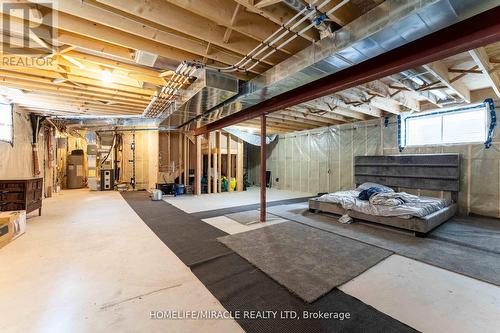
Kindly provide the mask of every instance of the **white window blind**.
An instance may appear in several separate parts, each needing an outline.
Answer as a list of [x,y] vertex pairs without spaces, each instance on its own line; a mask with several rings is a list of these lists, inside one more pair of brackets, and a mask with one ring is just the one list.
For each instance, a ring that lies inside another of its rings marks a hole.
[[436,145],[484,142],[487,137],[488,115],[487,110],[483,105],[473,108],[463,110],[439,112],[410,116],[405,119],[404,133],[405,141],[407,146]]
[[0,141],[4,141],[9,143],[13,143],[13,125],[12,120],[13,122],[12,106],[9,104],[0,104]]

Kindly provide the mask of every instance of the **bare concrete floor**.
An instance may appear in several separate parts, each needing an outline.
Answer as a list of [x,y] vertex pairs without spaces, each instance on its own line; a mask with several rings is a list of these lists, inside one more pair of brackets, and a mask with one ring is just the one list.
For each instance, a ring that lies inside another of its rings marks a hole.
[[498,332],[500,327],[500,287],[477,280],[433,266],[397,255],[393,255],[386,259],[352,280],[343,285],[339,289],[422,332],[473,332],[490,333]]
[[[242,332],[241,328],[234,320],[150,320],[150,311],[187,310],[223,310],[222,305],[175,255],[142,221],[117,192],[92,192],[85,190],[70,190],[44,202],[43,217],[30,216],[26,234],[0,250],[0,332]],[[398,320],[424,332],[497,332],[499,326],[500,288],[483,282],[409,259],[393,255],[344,285],[340,289]],[[242,225],[225,216],[203,220],[231,234],[248,231],[269,224]],[[189,207],[201,205],[209,196],[189,197]],[[232,203],[244,201],[238,192],[224,196]],[[277,195],[280,199],[291,194]]]
[[[185,195],[176,197],[170,196],[165,196],[163,200],[188,213],[192,213],[206,211],[252,204],[256,204],[260,202],[260,191],[259,187],[249,187],[247,191],[239,192],[226,192],[214,194],[203,194],[198,196],[194,195]],[[315,194],[300,192],[296,192],[284,190],[279,190],[275,188],[268,188],[266,191],[266,198],[267,202],[291,199],[311,196]]]
[[0,332],[243,332],[234,320],[150,320],[150,312],[157,310],[224,310],[217,300],[190,271],[156,236],[141,220],[117,192],[90,192],[86,190],[68,190],[53,198],[44,201],[43,216],[29,218],[27,233],[0,250]]

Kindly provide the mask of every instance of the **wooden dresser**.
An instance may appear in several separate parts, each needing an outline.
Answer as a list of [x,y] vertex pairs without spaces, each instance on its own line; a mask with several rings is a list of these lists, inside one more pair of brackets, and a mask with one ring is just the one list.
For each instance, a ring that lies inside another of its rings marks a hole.
[[0,211],[26,210],[26,214],[38,209],[39,211],[39,215],[41,215],[43,191],[43,179],[41,178],[24,178],[0,180]]

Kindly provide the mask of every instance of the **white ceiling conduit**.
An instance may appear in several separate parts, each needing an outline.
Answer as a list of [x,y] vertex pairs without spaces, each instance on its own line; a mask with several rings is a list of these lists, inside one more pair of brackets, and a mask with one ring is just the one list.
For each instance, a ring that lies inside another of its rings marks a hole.
[[[232,66],[224,67],[210,67],[224,72],[245,71],[250,71],[260,63],[298,37],[302,35],[314,26],[320,25],[326,17],[350,1],[348,0],[343,0],[327,12],[319,15],[321,9],[328,4],[332,0],[326,0],[316,7],[313,6],[319,1],[315,0],[311,5],[302,7],[299,12],[284,24],[277,30],[246,55],[238,62]],[[311,23],[296,33],[295,29],[306,20],[310,20]],[[281,42],[289,33],[293,35],[283,42]],[[269,49],[271,50],[260,58],[256,58]],[[296,23],[292,23],[300,17],[301,17]],[[253,62],[249,67],[246,66]]]

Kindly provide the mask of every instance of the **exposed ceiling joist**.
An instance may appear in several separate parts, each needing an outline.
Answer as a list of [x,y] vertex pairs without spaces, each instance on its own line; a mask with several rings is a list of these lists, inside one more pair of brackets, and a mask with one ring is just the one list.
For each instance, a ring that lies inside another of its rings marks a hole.
[[[115,44],[120,42],[111,36],[119,31],[148,40],[150,45],[149,47],[136,38],[128,38],[122,41],[126,46],[161,55],[167,57],[177,49],[199,56],[206,56],[212,60],[227,64],[232,64],[238,61],[247,50],[227,45],[223,48],[214,48],[209,56],[204,54],[208,43],[215,44],[210,40],[198,40],[187,38],[155,28],[123,16],[86,3],[73,0],[63,1],[58,7],[58,10],[65,13],[58,13],[59,28],[69,31],[86,35],[90,34],[95,37],[102,40],[104,35],[108,35],[109,41]],[[87,26],[88,23],[99,24],[95,27],[102,31],[102,34],[96,34],[96,31]],[[183,60],[193,60],[192,55],[186,54]],[[162,44],[170,47],[170,51],[162,48]],[[275,63],[270,59],[266,62],[270,65]],[[283,58],[276,58],[275,61],[279,61]],[[262,66],[260,70],[266,70]]]
[[[280,3],[275,4],[272,8],[257,8],[253,0],[233,0],[247,8],[251,12],[256,13],[261,16],[264,17],[280,26],[282,25],[296,15],[296,12],[284,4]],[[319,41],[319,33],[314,29],[310,29],[304,33],[303,37],[311,42]],[[303,23],[298,26],[297,30],[301,30],[305,28],[308,23]],[[270,34],[266,35],[269,36]]]
[[490,62],[488,56],[484,47],[480,47],[469,51],[471,56],[488,81],[491,87],[494,91],[498,98],[500,96],[500,80],[497,73],[493,71],[493,67]]
[[[225,27],[211,20],[168,2],[169,1],[151,0],[146,3],[138,2],[124,2],[120,0],[98,0],[97,2],[106,6],[119,13],[124,12],[150,22],[156,26],[161,25],[184,33],[198,39],[237,53],[241,55],[248,53],[259,44],[259,40],[251,39],[238,32],[235,27],[233,42],[229,43],[224,42]],[[204,2],[203,4],[199,4],[198,11],[211,12],[219,9],[208,2]],[[271,63],[277,63],[284,59],[286,53],[278,52],[268,59]],[[224,18],[226,26],[232,12]],[[292,51],[288,48],[291,53],[295,53],[300,47]]]
[[444,85],[451,90],[465,101],[470,103],[471,99],[470,92],[466,86],[462,82],[458,80],[454,81],[451,80],[449,72],[445,64],[441,61],[438,61],[422,66],[439,80]]
[[[392,50],[350,67],[276,96],[270,99],[223,118],[219,120],[196,129],[194,134],[199,135],[266,114],[278,111],[291,106],[303,103],[366,83],[386,77],[472,49],[487,45],[500,40],[500,23],[497,19],[500,14],[500,7],[496,7],[437,31]],[[467,34],[462,33],[467,30]]]
[[260,9],[266,7],[273,5],[274,5],[281,2],[283,0],[259,0],[255,5],[255,7]]

